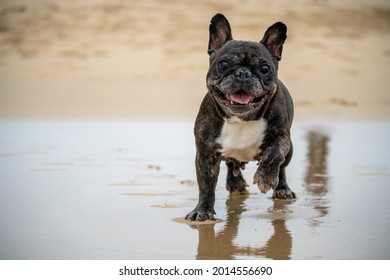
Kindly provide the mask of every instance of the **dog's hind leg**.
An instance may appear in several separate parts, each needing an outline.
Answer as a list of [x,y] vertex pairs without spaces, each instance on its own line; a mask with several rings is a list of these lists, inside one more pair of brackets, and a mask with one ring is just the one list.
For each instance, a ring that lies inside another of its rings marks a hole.
[[246,187],[248,187],[240,169],[241,168],[246,164],[242,163],[237,163],[233,161],[229,160],[226,161],[227,169],[226,189],[231,192],[237,191],[242,192],[246,190]]

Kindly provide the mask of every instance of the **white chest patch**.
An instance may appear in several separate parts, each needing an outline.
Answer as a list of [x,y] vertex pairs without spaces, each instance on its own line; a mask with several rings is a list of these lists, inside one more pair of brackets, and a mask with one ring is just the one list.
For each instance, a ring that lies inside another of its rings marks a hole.
[[223,147],[220,151],[222,156],[226,158],[233,158],[241,162],[246,162],[253,161],[255,156],[260,152],[260,147],[262,143],[267,124],[264,119],[262,119],[255,121],[243,121],[235,117],[228,120],[226,120],[222,128],[221,135],[217,139],[217,143]]

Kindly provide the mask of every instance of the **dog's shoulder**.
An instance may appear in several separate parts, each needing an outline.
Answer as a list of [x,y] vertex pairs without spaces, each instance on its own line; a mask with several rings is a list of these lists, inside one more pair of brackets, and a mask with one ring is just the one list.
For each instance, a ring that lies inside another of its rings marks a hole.
[[224,122],[223,117],[219,113],[210,94],[206,94],[200,106],[198,114],[196,118],[194,129],[195,138],[197,143],[202,142],[215,142],[215,140],[219,135]]

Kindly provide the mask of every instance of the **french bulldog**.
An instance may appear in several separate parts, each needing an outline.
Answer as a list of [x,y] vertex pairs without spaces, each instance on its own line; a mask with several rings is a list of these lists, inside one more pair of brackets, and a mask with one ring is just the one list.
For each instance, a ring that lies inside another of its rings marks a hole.
[[208,51],[210,64],[206,79],[208,91],[202,102],[195,123],[194,131],[196,146],[196,171],[199,190],[199,200],[196,208],[185,216],[187,220],[195,221],[214,220],[215,191],[220,168],[221,161],[225,161],[227,165],[227,179],[226,184],[227,190],[231,192],[238,191],[242,192],[246,190],[247,185],[241,171],[249,161],[257,161],[258,167],[252,180],[263,194],[273,188],[273,199],[295,199],[296,195],[290,189],[286,181],[285,169],[291,159],[293,150],[290,135],[290,129],[293,118],[293,101],[287,89],[277,77],[278,63],[281,59],[283,45],[287,37],[287,27],[282,22],[278,22],[269,27],[259,43],[250,41],[233,40],[229,21],[221,14],[217,14],[212,18],[209,30],[209,40]]

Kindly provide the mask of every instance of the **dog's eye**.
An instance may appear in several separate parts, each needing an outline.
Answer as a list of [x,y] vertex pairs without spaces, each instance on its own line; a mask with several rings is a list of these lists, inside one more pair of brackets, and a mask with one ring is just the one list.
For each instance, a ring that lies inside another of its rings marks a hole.
[[229,62],[225,60],[223,60],[219,62],[219,65],[222,70],[224,70],[228,68],[229,66]]
[[262,64],[260,67],[260,72],[263,74],[267,74],[270,70],[270,66],[266,64]]

